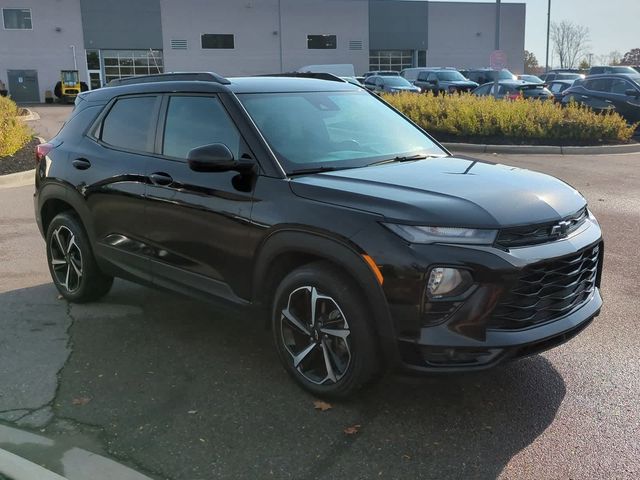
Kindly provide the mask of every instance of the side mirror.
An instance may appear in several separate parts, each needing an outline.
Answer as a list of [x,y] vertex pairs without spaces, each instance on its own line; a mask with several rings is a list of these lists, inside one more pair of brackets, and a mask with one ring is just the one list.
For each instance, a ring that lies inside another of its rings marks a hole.
[[190,169],[197,172],[208,172],[247,171],[253,168],[255,162],[249,161],[239,161],[235,159],[233,154],[225,144],[218,143],[196,147],[188,152],[187,159]]
[[634,89],[628,89],[625,91],[625,95],[638,98],[639,96],[640,98],[640,92]]

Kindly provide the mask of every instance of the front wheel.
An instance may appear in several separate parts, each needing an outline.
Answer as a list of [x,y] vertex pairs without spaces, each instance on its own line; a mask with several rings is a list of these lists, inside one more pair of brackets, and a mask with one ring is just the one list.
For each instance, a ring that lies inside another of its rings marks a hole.
[[347,397],[371,379],[378,369],[373,326],[367,313],[369,309],[360,291],[342,271],[325,262],[318,262],[298,268],[283,279],[276,293],[272,318],[274,341],[281,361],[287,371],[301,386],[315,395],[327,397]]
[[48,226],[46,238],[47,258],[52,279],[60,294],[69,301],[80,303],[97,300],[109,291],[114,279],[101,272],[96,262],[86,233],[76,216],[68,212],[64,212],[57,215]]

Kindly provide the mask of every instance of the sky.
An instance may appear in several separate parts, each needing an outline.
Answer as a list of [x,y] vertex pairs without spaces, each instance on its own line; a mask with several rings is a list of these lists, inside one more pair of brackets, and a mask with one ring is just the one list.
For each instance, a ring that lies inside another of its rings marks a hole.
[[[588,27],[590,34],[590,52],[594,54],[593,59],[593,64],[597,64],[598,56],[617,50],[622,54],[634,48],[640,48],[640,0],[551,0],[551,21],[557,21],[568,20],[580,25]],[[526,3],[526,20],[525,49],[533,52],[541,65],[545,62],[547,12],[548,0],[503,0],[502,3]],[[492,0],[463,0],[477,2],[488,2]]]

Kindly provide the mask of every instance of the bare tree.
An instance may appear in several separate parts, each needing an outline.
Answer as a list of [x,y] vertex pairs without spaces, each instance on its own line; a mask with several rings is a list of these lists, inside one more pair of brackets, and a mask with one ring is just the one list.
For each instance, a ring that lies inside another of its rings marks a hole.
[[564,19],[561,23],[552,22],[551,27],[551,37],[555,53],[559,58],[560,68],[575,68],[581,59],[588,53],[589,39],[589,31],[587,27],[578,25]]

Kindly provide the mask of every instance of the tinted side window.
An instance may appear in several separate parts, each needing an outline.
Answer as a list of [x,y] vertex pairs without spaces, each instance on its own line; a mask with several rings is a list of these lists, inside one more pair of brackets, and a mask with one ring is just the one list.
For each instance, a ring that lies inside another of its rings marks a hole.
[[101,139],[105,143],[122,149],[138,151],[153,151],[153,147],[155,120],[155,106],[157,97],[153,96],[121,98],[114,104],[103,121]]
[[218,99],[214,97],[201,97],[175,96],[170,98],[166,118],[163,145],[163,154],[169,156],[180,158],[186,158],[189,151],[194,148],[213,143],[223,143],[229,148],[236,158],[239,158],[240,142],[240,135]]
[[612,80],[605,78],[603,79],[595,79],[585,82],[585,88],[594,91],[606,92],[610,91]]
[[623,79],[613,79],[612,82],[610,91],[615,94],[624,95],[627,89],[633,89],[632,85]]
[[427,79],[428,74],[424,72],[421,72],[418,76],[418,81],[426,81]]
[[433,73],[430,73],[428,77],[428,81],[437,81],[437,75]]
[[489,91],[492,87],[492,85],[486,85],[479,87],[475,90],[475,94],[480,95],[485,95],[489,93]]

